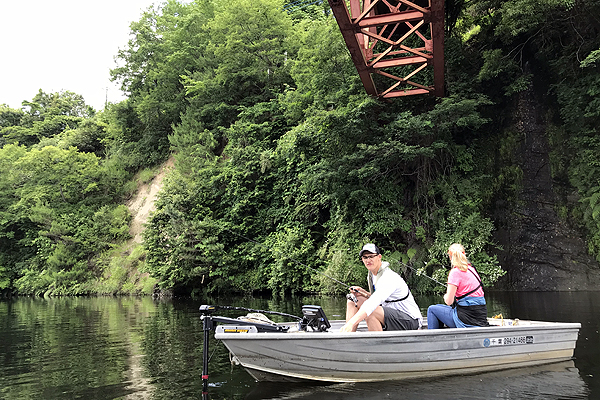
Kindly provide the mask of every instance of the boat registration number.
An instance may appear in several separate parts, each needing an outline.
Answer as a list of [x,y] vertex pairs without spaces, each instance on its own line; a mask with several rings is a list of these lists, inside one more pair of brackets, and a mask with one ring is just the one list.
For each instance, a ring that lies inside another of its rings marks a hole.
[[514,337],[494,338],[486,338],[483,343],[484,347],[497,346],[509,345],[532,344],[534,343],[534,336],[512,336]]

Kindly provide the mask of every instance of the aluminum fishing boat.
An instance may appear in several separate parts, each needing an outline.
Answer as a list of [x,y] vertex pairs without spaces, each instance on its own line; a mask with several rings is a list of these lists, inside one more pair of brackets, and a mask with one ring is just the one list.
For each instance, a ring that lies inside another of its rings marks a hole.
[[[210,312],[202,312],[206,329],[215,329],[215,339],[222,341],[231,353],[233,362],[242,366],[258,381],[288,381],[307,380],[333,382],[351,382],[407,379],[477,373],[558,362],[572,359],[581,323],[563,323],[489,318],[490,327],[426,330],[369,332],[363,322],[354,333],[340,333],[339,329],[345,321],[329,321],[319,306],[304,306],[303,311],[304,316],[300,322],[280,323],[258,322],[251,318],[232,319],[212,316]],[[205,334],[205,351],[208,340]]]

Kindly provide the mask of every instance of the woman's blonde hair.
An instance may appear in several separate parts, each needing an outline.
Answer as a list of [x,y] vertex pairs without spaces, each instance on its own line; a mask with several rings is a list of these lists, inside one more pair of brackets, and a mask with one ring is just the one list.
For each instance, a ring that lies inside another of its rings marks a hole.
[[448,253],[450,257],[450,261],[452,266],[456,266],[463,272],[468,270],[468,266],[470,263],[466,256],[464,247],[458,243],[454,243],[448,248]]

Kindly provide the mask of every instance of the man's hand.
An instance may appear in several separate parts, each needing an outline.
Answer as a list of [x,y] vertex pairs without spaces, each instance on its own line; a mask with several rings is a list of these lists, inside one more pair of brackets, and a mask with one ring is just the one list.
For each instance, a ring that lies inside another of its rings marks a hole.
[[355,332],[357,329],[360,322],[364,320],[367,316],[366,312],[362,310],[359,309],[358,311],[353,317],[346,321],[345,325],[340,328],[340,332]]
[[353,332],[353,328],[351,324],[346,323],[345,325],[340,328],[340,332]]
[[355,295],[360,296],[367,298],[369,298],[371,294],[364,289],[360,287],[356,286],[351,286],[350,289]]

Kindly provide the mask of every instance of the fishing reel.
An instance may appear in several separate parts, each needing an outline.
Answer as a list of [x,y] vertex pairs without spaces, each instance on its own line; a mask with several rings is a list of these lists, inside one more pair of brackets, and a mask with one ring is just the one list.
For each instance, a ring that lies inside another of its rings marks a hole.
[[346,296],[347,299],[353,301],[355,305],[355,307],[358,307],[358,300],[356,296],[352,293],[348,293]]

